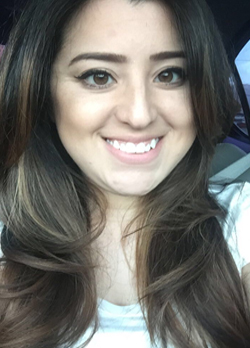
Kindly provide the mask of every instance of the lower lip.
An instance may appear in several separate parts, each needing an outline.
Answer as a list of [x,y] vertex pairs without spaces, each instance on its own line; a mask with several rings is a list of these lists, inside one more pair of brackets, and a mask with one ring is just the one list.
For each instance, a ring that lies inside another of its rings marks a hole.
[[124,152],[119,150],[115,148],[104,140],[106,144],[108,151],[113,155],[120,161],[127,164],[146,164],[151,162],[155,160],[158,156],[160,152],[162,145],[163,142],[162,137],[156,145],[155,149],[151,149],[149,152],[141,153],[143,154],[132,153],[134,154]]

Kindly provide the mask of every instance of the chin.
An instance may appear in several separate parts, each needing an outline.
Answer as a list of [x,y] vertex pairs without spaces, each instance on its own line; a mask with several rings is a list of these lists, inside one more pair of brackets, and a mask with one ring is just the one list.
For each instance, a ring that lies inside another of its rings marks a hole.
[[146,195],[152,191],[164,180],[165,176],[159,177],[157,181],[155,175],[146,176],[145,175],[143,179],[143,173],[139,176],[134,177],[130,177],[125,178],[125,173],[123,178],[128,180],[119,180],[122,178],[116,178],[112,180],[107,180],[105,184],[103,183],[100,188],[104,189],[104,191],[109,192],[118,196],[137,197],[141,197]]
[[144,187],[138,187],[138,185],[132,186],[131,186],[128,184],[127,184],[122,188],[119,189],[117,188],[112,191],[117,193],[116,194],[123,196],[132,196],[141,197],[146,195],[153,190],[156,186],[156,185],[154,186],[148,185]]

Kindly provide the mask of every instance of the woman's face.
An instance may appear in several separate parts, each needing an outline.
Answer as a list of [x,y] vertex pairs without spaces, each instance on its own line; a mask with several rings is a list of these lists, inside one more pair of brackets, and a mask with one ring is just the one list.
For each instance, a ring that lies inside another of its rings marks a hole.
[[176,31],[171,22],[171,15],[157,2],[146,1],[138,4],[132,4],[126,0],[94,0],[73,21],[67,33],[63,47],[54,65],[52,80],[52,88],[55,110],[55,120],[60,138],[66,150],[80,168],[104,193],[126,196],[141,196],[154,189],[176,166],[189,150],[196,136],[190,100],[189,84],[185,79],[185,60]]

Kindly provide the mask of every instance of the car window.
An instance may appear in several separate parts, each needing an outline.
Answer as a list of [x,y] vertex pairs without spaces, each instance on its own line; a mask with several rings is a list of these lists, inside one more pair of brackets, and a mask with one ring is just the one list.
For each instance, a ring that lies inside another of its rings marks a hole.
[[[235,61],[236,65],[244,87],[249,105],[250,107],[250,39],[245,46],[242,49],[238,55]],[[241,108],[241,111],[236,115],[235,120],[236,125],[246,134],[248,134],[243,110]]]

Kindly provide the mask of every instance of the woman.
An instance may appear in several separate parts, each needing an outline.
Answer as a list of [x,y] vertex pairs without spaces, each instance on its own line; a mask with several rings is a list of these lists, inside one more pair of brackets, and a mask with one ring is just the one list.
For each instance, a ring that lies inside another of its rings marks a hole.
[[31,2],[12,33],[1,63],[1,183],[0,218],[3,223],[2,240],[2,266],[0,347],[22,348],[27,347],[130,347],[250,347],[250,316],[246,287],[240,276],[241,268],[250,262],[246,248],[250,185],[209,186],[208,177],[209,168],[216,144],[228,133],[238,106],[230,82],[231,74],[224,50],[208,8],[202,0],[146,1],[112,0],[42,0]]

